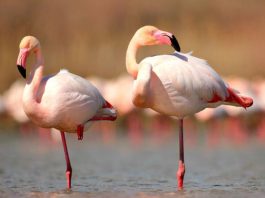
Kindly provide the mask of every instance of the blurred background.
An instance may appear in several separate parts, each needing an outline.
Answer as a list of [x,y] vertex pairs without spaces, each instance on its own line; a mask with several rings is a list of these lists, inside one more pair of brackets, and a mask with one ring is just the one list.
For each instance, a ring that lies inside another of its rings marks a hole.
[[[139,110],[132,106],[129,92],[133,80],[127,75],[125,65],[125,55],[128,43],[137,29],[144,25],[154,25],[163,30],[174,33],[180,44],[183,52],[193,51],[193,55],[208,60],[209,64],[231,85],[243,93],[254,98],[254,105],[246,111],[242,109],[233,107],[220,107],[215,110],[208,109],[185,120],[187,147],[189,154],[195,158],[196,162],[189,156],[190,166],[187,182],[190,189],[213,189],[229,190],[233,182],[227,183],[225,178],[217,174],[215,179],[222,183],[221,187],[216,184],[212,185],[212,177],[200,175],[200,170],[196,163],[202,163],[193,152],[199,155],[198,150],[206,156],[210,165],[203,170],[212,169],[216,162],[214,156],[219,154],[222,159],[218,165],[222,167],[227,156],[232,159],[239,155],[235,163],[242,164],[242,158],[247,165],[233,177],[238,178],[236,188],[243,185],[243,190],[252,190],[253,186],[262,192],[265,178],[259,177],[264,170],[259,166],[253,165],[252,161],[259,160],[259,164],[264,164],[265,160],[260,153],[264,150],[265,136],[265,68],[264,44],[265,26],[265,2],[261,0],[236,0],[232,1],[216,0],[188,0],[184,1],[168,0],[159,1],[155,0],[150,1],[136,0],[132,1],[116,0],[106,1],[78,0],[74,1],[16,0],[0,0],[0,128],[1,134],[0,157],[5,159],[6,163],[0,164],[0,174],[3,188],[7,186],[13,190],[15,185],[20,190],[28,186],[35,186],[30,181],[34,178],[37,183],[40,176],[40,172],[24,180],[14,172],[19,172],[19,166],[9,171],[10,162],[16,163],[28,158],[28,153],[33,158],[46,163],[47,153],[45,159],[38,154],[54,152],[58,150],[57,146],[48,147],[44,145],[60,145],[60,138],[57,133],[38,128],[31,123],[24,114],[21,104],[21,95],[23,91],[24,82],[16,68],[19,41],[26,35],[34,35],[40,40],[45,60],[45,74],[55,73],[64,68],[89,80],[97,86],[105,98],[112,102],[119,112],[119,119],[114,123],[104,122],[95,124],[87,136],[87,141],[83,141],[83,149],[90,148],[91,141],[102,142],[98,145],[108,145],[113,147],[114,151],[120,154],[117,159],[127,161],[127,166],[132,158],[145,160],[141,153],[146,153],[150,156],[151,150],[159,154],[171,151],[165,160],[170,162],[166,165],[156,160],[148,161],[146,166],[154,162],[173,171],[177,160],[175,147],[178,125],[176,120],[157,114],[148,110]],[[157,174],[165,180],[151,185],[151,189],[159,189],[171,191],[174,185],[173,180],[167,179],[173,175],[158,171],[154,168],[153,177]],[[138,54],[139,62],[143,57],[157,54],[172,53],[172,48],[165,46],[154,46],[141,49]],[[130,148],[142,148],[142,152],[127,151],[129,158],[122,158],[118,148],[124,149],[123,141],[127,142]],[[44,143],[36,146],[40,149],[32,153],[24,150],[32,139]],[[123,175],[110,176],[118,186],[123,182],[122,177],[131,177],[134,173],[128,172]],[[64,167],[63,154],[59,153],[62,166],[58,171],[58,181],[64,180]],[[132,181],[139,181],[144,170],[141,164],[137,164],[139,174],[126,183],[130,186]],[[38,183],[40,191],[47,191],[51,190],[43,187],[52,179],[48,177],[43,183]],[[102,155],[106,150],[100,148],[98,152],[89,152],[91,156]],[[113,188],[101,176],[98,180],[103,180],[103,184],[107,186],[103,191]],[[99,175],[105,167],[99,167],[103,162],[97,164],[98,170],[95,175]],[[253,158],[248,160],[244,154],[248,149]],[[198,178],[210,183],[206,186],[201,186]],[[80,152],[77,144],[72,149],[72,154]],[[70,144],[76,142],[76,137],[69,135]],[[88,180],[87,187],[91,184],[98,187],[96,181]],[[15,177],[22,180],[22,185],[11,179]],[[243,174],[250,166],[254,172],[248,172],[247,176]],[[217,148],[216,153],[208,153],[208,149]],[[124,167],[120,165],[112,165],[119,171]],[[84,171],[84,167],[80,165],[77,175]],[[244,185],[239,182],[242,176],[246,179]],[[21,164],[24,168],[29,165],[27,160]],[[79,181],[79,189],[84,190],[85,186],[80,185],[83,181]],[[57,188],[62,188],[63,184],[57,183]],[[229,173],[222,169],[221,175]],[[13,149],[10,148],[14,143],[18,143]],[[140,186],[136,186],[139,191],[143,191]],[[175,145],[172,147],[165,147],[165,145]],[[145,180],[147,187],[149,180]],[[198,171],[192,172],[192,168]],[[230,149],[226,150],[228,144]]]
[[[15,68],[19,42],[26,35],[33,35],[40,39],[43,50],[46,66],[46,74],[58,72],[59,68],[66,68],[77,74],[84,76],[95,75],[101,77],[114,78],[125,71],[125,54],[127,46],[132,36],[139,27],[149,24],[174,33],[179,41],[183,52],[193,51],[196,56],[206,59],[222,75],[236,75],[251,79],[265,75],[265,59],[263,54],[265,47],[263,40],[265,33],[265,17],[264,13],[265,3],[261,0],[236,0],[232,2],[219,0],[200,0],[177,1],[167,0],[162,2],[157,0],[151,1],[134,0],[129,2],[120,0],[105,1],[79,0],[73,2],[69,1],[58,0],[52,3],[44,0],[35,1],[31,0],[20,1],[16,0],[0,1],[0,71],[1,75],[0,84],[0,91],[4,91],[16,79],[20,77]],[[171,53],[173,49],[163,46],[142,49],[139,55],[139,60],[144,56],[162,53]]]

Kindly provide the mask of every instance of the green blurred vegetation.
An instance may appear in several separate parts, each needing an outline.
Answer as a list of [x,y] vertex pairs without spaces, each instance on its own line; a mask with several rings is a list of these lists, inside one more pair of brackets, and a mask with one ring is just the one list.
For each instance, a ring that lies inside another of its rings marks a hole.
[[[45,59],[46,74],[58,72],[60,68],[67,68],[72,72],[84,76],[96,75],[102,77],[111,78],[125,72],[125,54],[128,43],[136,30],[143,25],[150,24],[174,33],[180,42],[183,52],[193,51],[194,55],[208,60],[210,64],[222,75],[239,75],[250,79],[259,76],[265,76],[264,66],[265,58],[263,54],[265,50],[264,40],[265,30],[265,0],[236,0],[232,1],[224,0],[184,0],[180,1],[174,0],[154,0],[150,1],[136,0],[131,1],[119,0],[102,1],[82,0],[69,1],[61,0],[52,1],[38,0],[0,0],[0,92],[6,89],[15,79],[20,78],[16,68],[16,60],[18,53],[18,45],[22,37],[26,35],[33,35],[40,39]],[[172,49],[166,46],[158,46],[141,50],[138,58],[159,53],[171,53]]]

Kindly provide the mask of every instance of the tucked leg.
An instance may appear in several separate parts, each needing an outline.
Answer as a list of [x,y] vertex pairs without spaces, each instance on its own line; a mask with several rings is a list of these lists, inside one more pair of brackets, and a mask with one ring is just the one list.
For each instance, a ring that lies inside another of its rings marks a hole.
[[81,124],[77,126],[77,132],[78,140],[82,140],[83,138],[84,125],[81,125]]
[[71,181],[72,173],[72,169],[69,156],[67,146],[64,132],[61,131],[60,134],[61,132],[61,136],[64,150],[66,163],[66,172],[67,188],[70,189],[71,187]]
[[179,130],[179,161],[178,170],[176,174],[178,182],[178,189],[183,189],[183,183],[185,172],[184,155],[184,148],[183,131],[183,119],[181,119],[179,125],[180,123]]
[[117,112],[109,102],[105,101],[105,104],[103,105],[101,109],[99,109],[95,116],[90,119],[89,121],[96,121],[105,120],[112,121],[116,120],[117,116]]

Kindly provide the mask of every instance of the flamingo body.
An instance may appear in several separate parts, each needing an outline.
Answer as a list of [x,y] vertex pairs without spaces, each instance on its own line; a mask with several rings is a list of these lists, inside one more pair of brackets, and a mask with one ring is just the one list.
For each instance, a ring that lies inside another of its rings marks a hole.
[[[172,55],[162,55],[144,58],[141,62],[140,61],[138,75],[134,82],[134,89],[132,93],[139,94],[139,90],[144,91],[145,101],[141,106],[150,107],[160,113],[181,118],[198,112],[208,107],[215,107],[230,102],[234,105],[242,105],[237,103],[234,101],[228,101],[231,92],[228,86],[214,70],[208,65],[206,61],[193,56],[189,53],[187,54],[176,52]],[[145,87],[145,89],[141,90],[141,87]],[[247,107],[252,104],[246,104]],[[246,101],[250,103],[252,101]]]
[[[101,109],[105,102],[104,98],[100,94],[96,87],[95,87],[88,81],[76,75],[64,70],[63,70],[55,75],[46,77],[43,78],[37,91],[36,99],[39,103],[38,108],[34,108],[29,101],[28,97],[31,90],[30,86],[26,85],[23,96],[24,109],[26,113],[32,121],[42,127],[51,128],[55,128],[62,131],[71,132],[76,132],[76,127],[80,124],[85,124],[85,131],[89,125],[89,120],[96,115],[100,114],[104,115]],[[111,113],[115,116],[115,112],[110,110],[109,112],[111,116]]]

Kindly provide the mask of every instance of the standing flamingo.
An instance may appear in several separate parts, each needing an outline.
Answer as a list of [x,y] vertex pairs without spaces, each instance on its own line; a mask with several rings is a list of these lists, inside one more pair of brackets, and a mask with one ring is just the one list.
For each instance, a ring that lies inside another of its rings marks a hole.
[[[43,77],[44,62],[39,41],[34,36],[27,36],[22,39],[19,47],[20,50],[17,61],[17,67],[23,77],[26,78],[26,84],[22,98],[24,110],[28,117],[37,125],[44,128],[55,128],[61,131],[61,137],[64,149],[66,164],[66,173],[67,187],[71,189],[71,182],[72,170],[66,143],[64,132],[77,133],[78,140],[82,140],[83,136],[83,131],[87,130],[91,123],[91,121],[102,120],[116,120],[116,110],[105,100],[94,86],[86,80],[65,70],[61,70],[58,74]],[[36,62],[31,71],[29,77],[26,77],[26,61],[31,52],[36,56]]]
[[[174,116],[180,120],[179,145],[179,167],[176,175],[178,180],[178,188],[183,189],[183,181],[185,172],[184,157],[183,132],[183,118],[200,111],[208,107],[216,107],[223,104],[246,107],[250,107],[253,102],[252,98],[241,95],[228,86],[214,70],[208,65],[206,61],[195,57],[189,53],[185,54],[180,52],[180,47],[174,35],[168,32],[163,31],[153,26],[145,26],[136,31],[129,44],[126,55],[126,67],[128,72],[134,79],[133,93],[132,100],[135,106],[143,108],[150,108],[160,113],[170,116]],[[170,55],[160,55],[146,58],[138,64],[136,61],[136,53],[139,47],[149,45],[172,45],[177,51]]]

